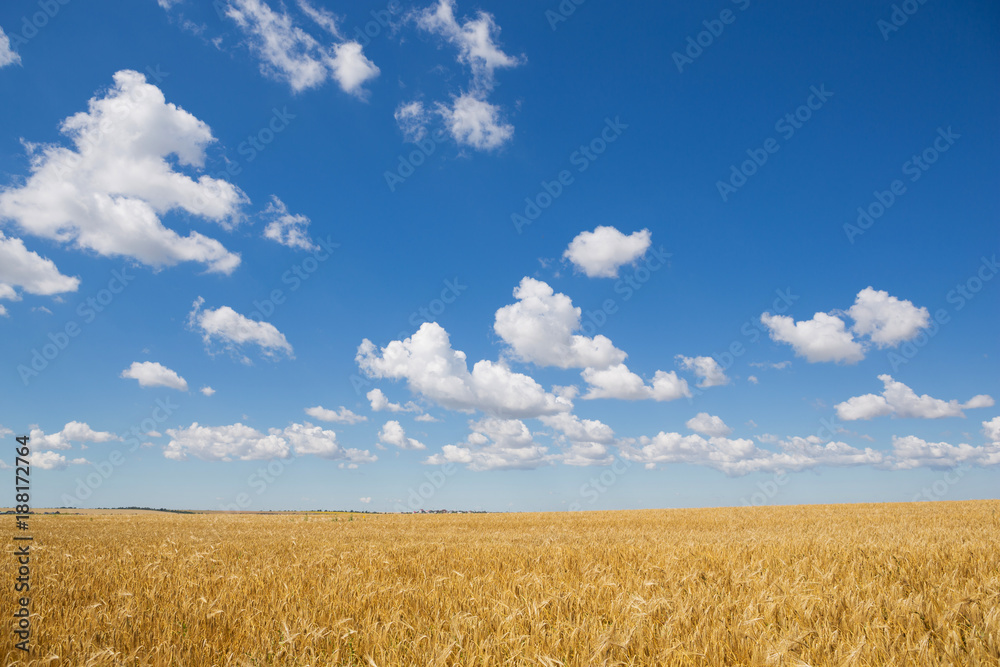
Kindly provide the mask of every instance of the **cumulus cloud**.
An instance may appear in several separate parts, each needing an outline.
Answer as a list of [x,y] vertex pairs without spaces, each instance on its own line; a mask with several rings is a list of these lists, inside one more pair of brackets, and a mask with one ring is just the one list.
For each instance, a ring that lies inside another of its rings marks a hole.
[[648,386],[641,377],[634,373],[624,364],[618,364],[604,369],[587,368],[580,374],[589,386],[588,391],[582,398],[586,399],[609,398],[625,400],[640,400],[651,399],[659,401],[669,401],[691,396],[687,381],[678,377],[675,372],[656,371],[652,381]]
[[466,442],[458,445],[445,445],[440,453],[432,455],[425,460],[425,464],[436,465],[451,463],[462,464],[474,471],[524,469],[532,469],[548,464],[550,460],[546,453],[547,448],[536,443],[529,429],[520,419],[503,419],[490,417],[470,424],[471,433]]
[[810,363],[835,361],[850,364],[856,363],[865,357],[863,348],[846,328],[844,321],[836,316],[817,312],[811,320],[795,322],[792,317],[765,313],[760,317],[761,321],[768,329],[772,340],[789,344],[794,350],[796,355],[806,358]]
[[294,449],[295,455],[311,455],[334,460],[345,460],[355,463],[371,462],[378,459],[366,450],[344,449],[338,445],[335,432],[307,423],[293,423],[283,430],[272,428],[265,434],[249,426],[239,423],[223,426],[203,426],[195,422],[188,427],[180,429],[169,429],[165,432],[171,439],[164,449],[164,457],[174,460],[187,460],[189,456],[205,461],[264,460],[290,457]]
[[893,436],[893,458],[888,465],[894,469],[911,469],[919,467],[942,468],[952,468],[962,464],[981,466],[988,466],[1000,464],[1000,442],[993,441],[981,446],[973,446],[965,443],[954,445],[944,442],[929,442],[915,436]]
[[213,221],[227,228],[239,221],[241,207],[248,199],[239,189],[228,182],[203,175],[195,179],[176,169],[169,158],[174,157],[178,166],[200,170],[204,164],[206,146],[215,140],[207,125],[179,107],[167,103],[162,92],[137,71],[123,70],[114,74],[114,86],[102,96],[90,99],[88,110],[67,118],[59,129],[72,140],[76,150],[59,146],[26,143],[31,161],[31,174],[22,185],[5,188],[0,194],[0,217],[13,221],[24,232],[105,256],[130,258],[156,269],[188,261],[205,264],[210,272],[231,273],[240,263],[240,255],[226,250],[220,242],[193,231],[183,236],[163,225],[160,217],[175,210]]
[[613,226],[597,226],[593,232],[585,231],[575,237],[564,252],[563,257],[569,260],[575,268],[589,277],[598,277],[617,278],[619,268],[624,265],[634,263],[643,256],[651,244],[651,233],[647,228],[626,236]]
[[478,150],[490,151],[498,148],[505,143],[513,136],[514,130],[513,126],[504,120],[499,107],[471,93],[464,93],[453,98],[450,106],[438,103],[436,107],[437,112],[442,118],[453,139],[460,144],[468,145]]
[[701,379],[697,387],[705,388],[725,385],[729,383],[730,379],[725,373],[724,369],[712,357],[702,356],[692,358],[677,354],[676,358],[683,369],[694,372],[696,376]]
[[38,447],[63,450],[72,448],[72,442],[85,442],[98,443],[121,440],[120,437],[112,433],[93,430],[87,423],[75,421],[69,421],[60,432],[47,434],[37,427],[30,430],[29,437],[33,447]]
[[30,294],[49,295],[77,291],[80,282],[78,278],[63,275],[52,261],[28,250],[21,239],[6,236],[0,230],[0,299],[17,300],[21,298],[15,288],[19,287]]
[[136,379],[141,387],[154,387],[161,386],[184,391],[188,390],[188,383],[174,371],[156,362],[133,362],[129,368],[121,372],[120,377],[124,379]]
[[324,408],[320,406],[316,406],[304,409],[306,414],[318,420],[335,423],[354,424],[367,421],[367,417],[355,413],[341,405],[337,411]]
[[265,227],[263,237],[288,247],[311,251],[319,249],[308,235],[309,218],[303,215],[294,215],[289,213],[285,204],[276,196],[272,195],[271,201],[262,213],[263,218],[268,221]]
[[376,412],[384,411],[393,412],[414,412],[418,413],[423,412],[421,408],[411,401],[409,401],[404,405],[390,402],[383,392],[380,389],[376,388],[368,392],[366,396],[370,402],[371,409]]
[[558,432],[554,441],[560,445],[562,452],[557,458],[565,464],[576,466],[609,465],[615,460],[608,447],[616,440],[613,430],[607,425],[597,420],[583,419],[567,412],[555,415],[540,417],[541,422]]
[[13,64],[20,64],[21,60],[19,55],[13,51],[8,37],[1,27],[0,29],[0,68]]
[[515,67],[523,62],[523,58],[513,57],[503,52],[495,41],[500,30],[491,14],[480,11],[475,19],[468,20],[461,24],[454,18],[454,0],[440,0],[437,4],[426,8],[416,15],[417,26],[426,31],[443,37],[459,49],[458,61],[469,67],[473,75],[473,90],[490,90],[494,85],[494,73],[496,69]]
[[211,396],[215,394],[216,390],[209,386],[204,386],[199,390],[203,395],[207,396]]
[[335,432],[306,422],[305,424],[294,423],[287,427],[281,433],[293,449],[296,455],[311,455],[330,460],[345,460],[355,464],[375,462],[378,456],[372,454],[367,450],[361,450],[353,448],[343,448],[338,444]]
[[79,458],[68,460],[64,455],[51,451],[37,451],[32,453],[27,457],[31,465],[46,470],[59,470],[67,468],[70,465],[78,465],[87,464],[90,462],[83,458]]
[[1000,415],[991,420],[982,422],[983,429],[983,433],[990,442],[995,443],[1000,443]]
[[518,302],[496,310],[494,330],[510,347],[515,357],[522,361],[535,363],[540,366],[556,366],[562,368],[591,368],[602,369],[623,362],[627,353],[614,347],[610,339],[600,334],[592,338],[572,333],[580,329],[581,308],[573,306],[571,299],[562,293],[556,293],[547,283],[525,276],[513,293]]
[[[379,75],[380,69],[363,54],[362,45],[353,41],[344,41],[329,48],[323,46],[312,36],[296,24],[288,13],[274,11],[264,0],[230,0],[225,15],[234,20],[247,37],[251,48],[261,61],[261,71],[264,75],[286,83],[296,92],[320,86],[329,78],[336,79],[343,91],[362,98],[366,95],[363,84]],[[308,4],[300,3],[305,13],[325,29],[337,35],[336,23],[328,12],[313,9]]]
[[381,378],[406,379],[410,390],[449,409],[467,411],[477,409],[487,413],[512,417],[534,417],[571,410],[572,401],[546,392],[532,377],[511,371],[505,364],[484,360],[478,361],[469,373],[465,353],[452,348],[448,334],[438,323],[424,323],[413,336],[402,340],[394,340],[379,351],[369,339],[364,339],[357,352],[356,361],[363,372],[372,377]]
[[361,497],[360,496],[359,501],[366,504],[370,504],[373,498],[369,497]]
[[693,431],[705,435],[715,437],[723,437],[732,434],[732,429],[726,425],[720,417],[711,415],[705,412],[700,412],[694,417],[690,419],[686,422],[686,426]]
[[[497,69],[515,67],[525,60],[521,57],[513,57],[503,52],[495,41],[499,28],[490,14],[480,11],[475,18],[459,23],[454,14],[454,0],[441,0],[436,4],[414,14],[418,28],[442,37],[458,49],[458,61],[469,68],[472,74],[470,90],[452,96],[450,105],[436,103],[435,108],[454,140],[461,145],[467,145],[479,150],[495,150],[513,137],[514,128],[504,119],[500,108],[487,100],[488,95],[495,85],[495,73]],[[410,103],[397,110],[397,122],[409,140],[419,140],[425,131],[426,119],[422,104]]]
[[415,439],[406,437],[405,432],[400,423],[394,420],[388,420],[382,427],[378,435],[379,442],[383,444],[389,444],[405,450],[420,450],[427,449],[425,445]]
[[925,307],[917,308],[912,302],[891,296],[885,291],[876,291],[870,286],[858,293],[855,303],[847,312],[855,321],[852,330],[859,335],[867,335],[880,348],[895,346],[914,337],[930,323],[929,311]]
[[926,394],[918,396],[910,387],[901,382],[895,380],[887,374],[877,376],[883,383],[884,389],[881,395],[869,394],[853,397],[835,406],[839,418],[845,421],[865,420],[888,415],[898,418],[914,418],[931,419],[949,417],[964,417],[963,409],[990,407],[994,406],[994,400],[989,395],[978,395],[963,404],[953,399],[949,401],[934,398]]
[[626,441],[619,444],[624,457],[630,460],[647,464],[688,464],[709,467],[731,476],[743,475],[755,472],[798,471],[824,465],[838,466],[871,465],[880,464],[885,460],[882,454],[869,448],[861,450],[842,442],[828,442],[816,436],[790,438],[776,441],[780,451],[761,449],[752,440],[715,437],[704,438],[700,435],[682,435],[678,433],[661,432],[652,438],[644,436],[635,441]]
[[[213,340],[217,341],[227,350],[236,354],[246,345],[253,344],[258,346],[265,357],[276,358],[283,354],[293,358],[293,350],[284,335],[270,323],[252,320],[236,312],[226,305],[217,309],[202,309],[204,302],[203,297],[198,297],[193,304],[193,308],[189,315],[188,323],[191,328],[201,331],[206,347],[212,344]],[[248,358],[243,356],[244,362],[249,362]]]

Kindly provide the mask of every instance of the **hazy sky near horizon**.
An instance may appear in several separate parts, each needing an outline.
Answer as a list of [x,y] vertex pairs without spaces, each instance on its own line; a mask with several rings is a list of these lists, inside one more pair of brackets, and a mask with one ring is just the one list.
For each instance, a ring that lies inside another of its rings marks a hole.
[[1000,479],[998,195],[1000,10],[980,3],[761,3],[751,0],[682,3],[533,2],[529,3],[144,0],[108,7],[67,0],[37,0],[0,6],[0,398],[0,465],[13,474],[15,436],[31,435],[34,506],[385,510],[451,508],[536,511],[997,497]]

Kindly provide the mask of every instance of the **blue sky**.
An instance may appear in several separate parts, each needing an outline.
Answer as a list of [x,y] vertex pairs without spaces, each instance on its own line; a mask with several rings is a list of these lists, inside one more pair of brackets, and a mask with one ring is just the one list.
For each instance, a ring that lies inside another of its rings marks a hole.
[[111,10],[53,0],[5,3],[0,10],[0,336],[4,344],[0,435],[11,453],[16,435],[31,435],[35,506],[403,510],[440,507],[517,511],[996,498],[1000,444],[997,259],[998,8],[969,3],[844,3],[815,7],[747,1],[686,4],[393,2],[147,0]]

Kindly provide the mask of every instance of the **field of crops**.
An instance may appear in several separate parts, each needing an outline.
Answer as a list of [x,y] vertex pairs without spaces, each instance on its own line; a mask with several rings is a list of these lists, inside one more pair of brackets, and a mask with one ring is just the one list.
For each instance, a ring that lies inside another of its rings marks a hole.
[[[195,667],[218,665],[873,665],[1000,665],[1000,501],[975,502],[577,513],[462,515],[285,515],[168,514],[39,516],[32,518],[32,654],[25,660],[4,628],[4,665],[172,665]],[[10,626],[16,564],[8,555],[0,599]],[[5,538],[11,546],[13,529],[5,525]]]

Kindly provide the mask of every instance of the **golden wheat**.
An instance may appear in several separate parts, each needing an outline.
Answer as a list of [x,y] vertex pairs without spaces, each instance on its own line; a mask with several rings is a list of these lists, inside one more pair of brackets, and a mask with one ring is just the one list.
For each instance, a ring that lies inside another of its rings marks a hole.
[[[5,664],[65,666],[114,665],[378,665],[790,665],[999,665],[1000,616],[1000,501],[950,503],[488,515],[280,515],[172,514],[33,516],[32,654],[26,660],[7,635]],[[3,584],[2,608],[15,609],[13,586]],[[15,569],[10,556],[3,576],[13,583]]]

